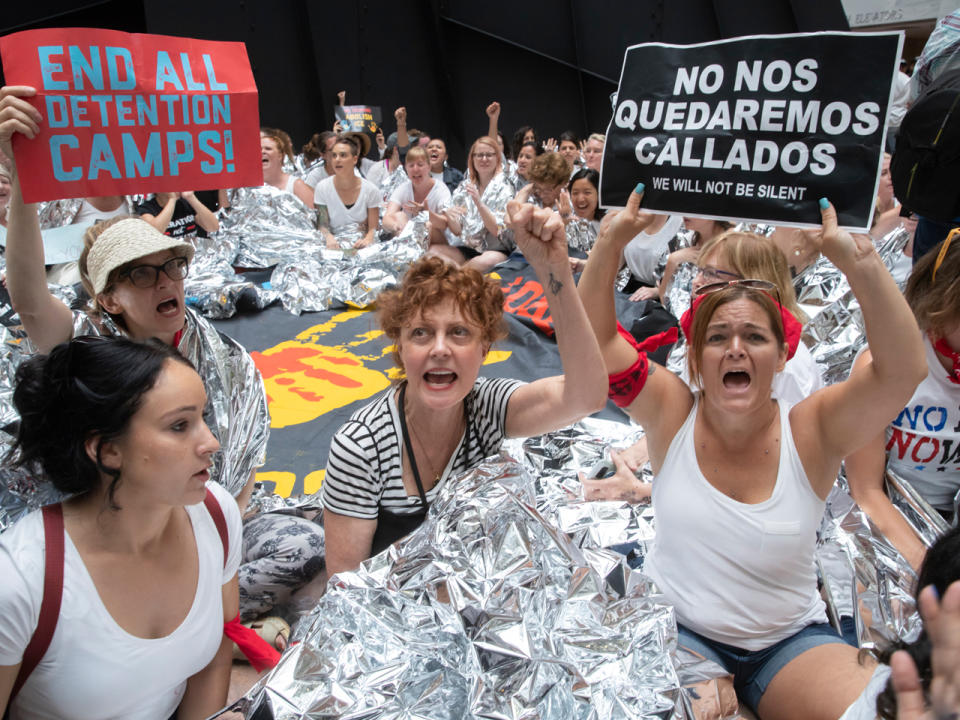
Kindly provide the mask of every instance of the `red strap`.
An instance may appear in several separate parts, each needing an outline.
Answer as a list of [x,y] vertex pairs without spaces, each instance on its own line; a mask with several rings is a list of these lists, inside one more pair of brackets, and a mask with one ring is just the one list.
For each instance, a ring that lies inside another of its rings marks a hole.
[[204,503],[219,533],[223,548],[224,554],[224,567],[226,567],[229,552],[229,537],[225,519],[221,508],[215,496],[209,488],[207,488]]
[[234,641],[256,671],[259,672],[276,666],[280,659],[281,655],[273,646],[262,638],[256,631],[241,624],[239,614],[231,621],[224,624],[224,634],[229,638]]
[[42,507],[45,543],[45,564],[43,593],[37,626],[25,650],[18,674],[7,702],[8,710],[14,699],[32,672],[42,659],[53,637],[59,617],[63,587],[65,540],[62,506],[58,503]]

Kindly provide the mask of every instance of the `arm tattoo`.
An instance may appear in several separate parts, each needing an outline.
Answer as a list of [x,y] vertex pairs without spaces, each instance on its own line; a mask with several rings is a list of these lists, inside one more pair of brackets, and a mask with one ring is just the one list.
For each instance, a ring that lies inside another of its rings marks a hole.
[[316,207],[317,213],[317,228],[320,229],[325,228],[329,229],[330,226],[328,209],[326,205],[319,205]]
[[555,295],[559,295],[559,293],[563,287],[563,283],[555,277],[551,270],[549,277],[549,288],[551,293]]

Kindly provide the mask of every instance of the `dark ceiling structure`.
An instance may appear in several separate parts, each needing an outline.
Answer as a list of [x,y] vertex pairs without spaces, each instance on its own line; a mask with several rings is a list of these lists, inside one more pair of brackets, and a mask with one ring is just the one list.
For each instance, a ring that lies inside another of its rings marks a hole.
[[0,16],[0,34],[40,27],[92,27],[245,42],[258,87],[261,124],[286,129],[299,147],[315,132],[331,128],[337,91],[347,90],[347,104],[368,104],[382,107],[386,132],[393,131],[393,108],[407,106],[409,126],[446,139],[453,163],[461,165],[465,147],[487,129],[486,106],[494,99],[502,104],[500,128],[508,138],[520,125],[533,125],[544,138],[570,129],[579,135],[605,131],[611,113],[610,94],[616,90],[624,49],[644,41],[687,44],[745,35],[849,29],[839,0],[482,0],[373,0],[339,3],[304,0],[274,0],[270,3],[247,0],[109,0],[79,4],[62,0],[45,0],[31,4],[10,4]]

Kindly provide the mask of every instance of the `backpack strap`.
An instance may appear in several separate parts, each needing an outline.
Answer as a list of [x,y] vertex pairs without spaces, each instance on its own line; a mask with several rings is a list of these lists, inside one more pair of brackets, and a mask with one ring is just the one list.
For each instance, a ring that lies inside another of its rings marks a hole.
[[19,671],[7,702],[8,711],[14,699],[33,671],[42,659],[52,639],[58,622],[63,590],[65,542],[64,524],[61,504],[57,503],[42,508],[45,546],[45,563],[43,593],[37,626],[25,650]]
[[224,567],[226,567],[227,560],[229,553],[229,536],[224,515],[218,501],[215,496],[209,488],[207,488],[205,497],[204,504],[214,523],[220,536],[224,553]]

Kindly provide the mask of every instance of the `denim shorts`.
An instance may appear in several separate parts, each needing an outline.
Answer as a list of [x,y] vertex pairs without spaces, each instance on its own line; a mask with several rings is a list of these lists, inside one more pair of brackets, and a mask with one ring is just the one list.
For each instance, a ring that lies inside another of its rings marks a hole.
[[679,624],[678,644],[683,647],[692,650],[724,667],[734,678],[734,687],[739,699],[756,712],[761,698],[775,675],[789,662],[807,650],[817,646],[835,643],[844,643],[843,639],[832,626],[826,623],[810,624],[793,635],[767,648],[756,651],[749,651],[710,640]]

